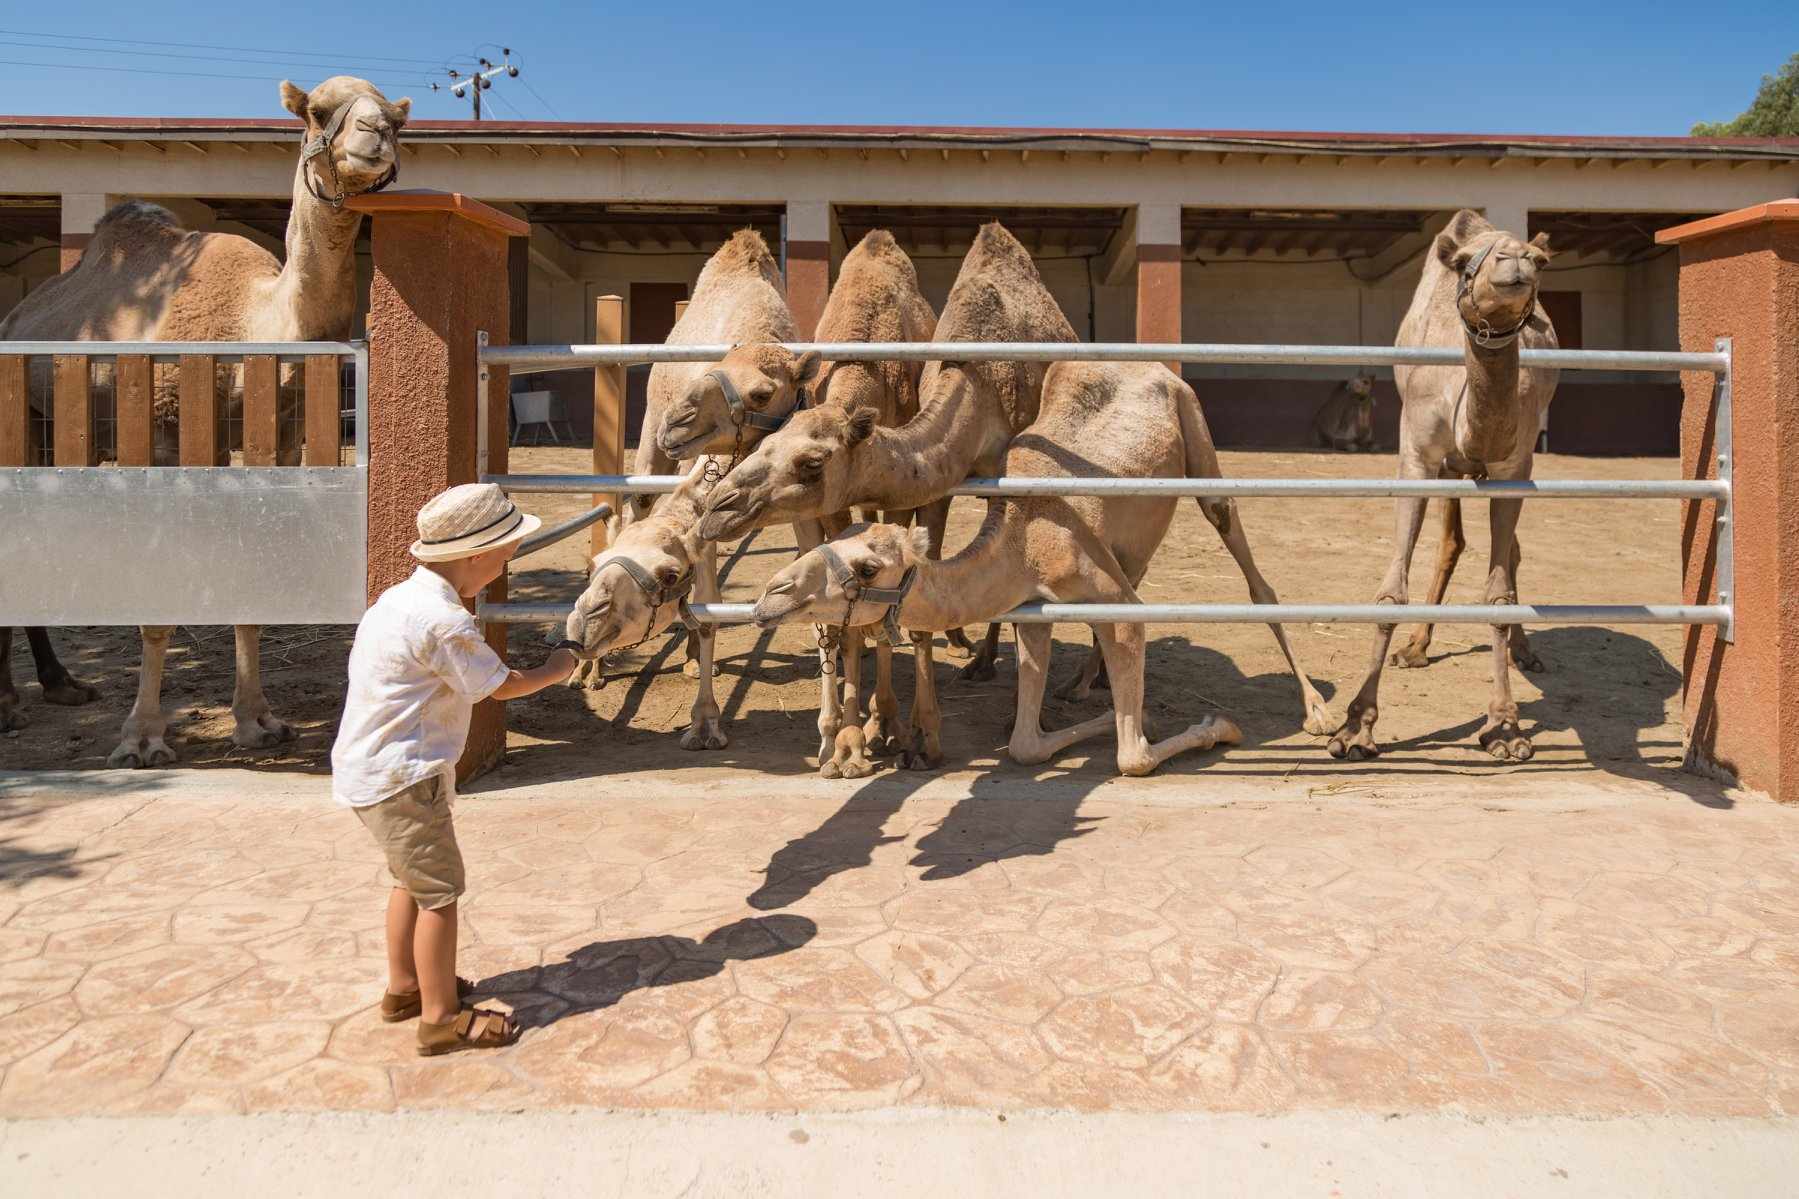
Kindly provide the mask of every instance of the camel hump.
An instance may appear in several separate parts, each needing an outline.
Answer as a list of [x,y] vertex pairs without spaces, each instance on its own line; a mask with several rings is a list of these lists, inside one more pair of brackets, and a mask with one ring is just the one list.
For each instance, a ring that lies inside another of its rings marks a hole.
[[99,219],[84,256],[92,255],[98,258],[136,254],[148,249],[160,249],[169,243],[187,236],[175,214],[163,206],[146,201],[133,199],[116,204]]
[[743,273],[760,274],[778,288],[781,284],[778,264],[762,236],[755,229],[746,227],[735,232],[731,237],[709,260],[706,271],[732,274]]

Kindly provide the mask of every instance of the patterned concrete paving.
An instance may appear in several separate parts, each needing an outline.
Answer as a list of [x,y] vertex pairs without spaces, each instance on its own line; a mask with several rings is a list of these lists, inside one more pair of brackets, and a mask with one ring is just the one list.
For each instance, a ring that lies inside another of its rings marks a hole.
[[382,869],[360,824],[329,804],[322,778],[214,771],[44,780],[0,775],[0,1116],[331,1109],[607,1107],[814,1111],[908,1105],[1273,1112],[1311,1108],[1504,1114],[1799,1115],[1799,813],[1684,779],[1674,789],[1640,781],[1454,776],[1351,789],[1190,777],[1124,787],[1006,769],[975,778],[879,778],[858,786],[690,769],[667,777],[497,784],[457,808],[471,875],[463,964],[529,1027],[512,1050],[423,1061],[411,1055],[412,1027],[380,1024]]

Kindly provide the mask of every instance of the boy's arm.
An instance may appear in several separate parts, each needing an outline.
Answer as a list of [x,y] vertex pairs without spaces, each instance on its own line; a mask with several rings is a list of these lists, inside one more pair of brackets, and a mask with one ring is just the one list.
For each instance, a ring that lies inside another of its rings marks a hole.
[[557,648],[542,665],[528,670],[511,669],[502,683],[489,694],[489,698],[505,701],[530,695],[570,678],[579,662],[574,653],[565,648]]

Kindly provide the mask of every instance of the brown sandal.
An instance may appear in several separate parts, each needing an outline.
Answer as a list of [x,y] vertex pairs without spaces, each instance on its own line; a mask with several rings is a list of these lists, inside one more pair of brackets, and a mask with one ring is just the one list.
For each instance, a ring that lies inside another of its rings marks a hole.
[[421,1021],[418,1026],[418,1055],[435,1056],[470,1049],[498,1048],[515,1043],[522,1031],[510,1015],[494,1010],[465,1007],[452,1022],[440,1024]]
[[[421,992],[414,991],[409,993],[385,992],[380,1005],[380,1018],[386,1023],[399,1023],[419,1016],[422,1009]],[[476,983],[458,976],[456,980],[458,1000],[465,999],[475,991]]]

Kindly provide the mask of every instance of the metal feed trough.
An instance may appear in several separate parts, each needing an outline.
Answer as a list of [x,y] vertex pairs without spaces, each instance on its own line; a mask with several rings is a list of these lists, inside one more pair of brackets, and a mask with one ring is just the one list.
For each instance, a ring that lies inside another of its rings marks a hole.
[[[1026,604],[993,619],[1013,623],[1247,623],[1628,624],[1717,625],[1724,640],[1733,640],[1732,488],[1729,339],[1718,339],[1713,353],[1555,350],[1521,350],[1521,365],[1577,370],[1692,371],[1715,375],[1717,478],[1709,480],[1608,480],[1493,482],[1467,480],[1169,479],[971,478],[948,492],[953,496],[1397,497],[1592,499],[1652,498],[1714,501],[1721,534],[1716,571],[1719,603],[1694,605],[1158,604]],[[786,343],[792,352],[816,351],[829,361],[1175,361],[1217,364],[1372,366],[1460,365],[1464,355],[1457,348],[1105,343]],[[578,367],[718,361],[733,348],[729,345],[624,345],[488,346],[481,338],[478,460],[482,478],[513,492],[659,494],[675,490],[683,476],[487,474],[488,367],[506,366],[513,376]],[[566,619],[572,605],[480,602],[479,617],[495,623],[551,623]],[[752,604],[692,604],[693,616],[709,623],[747,623]],[[598,508],[540,536],[539,546],[548,543],[600,518]]]

